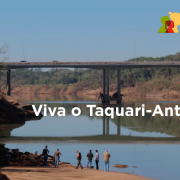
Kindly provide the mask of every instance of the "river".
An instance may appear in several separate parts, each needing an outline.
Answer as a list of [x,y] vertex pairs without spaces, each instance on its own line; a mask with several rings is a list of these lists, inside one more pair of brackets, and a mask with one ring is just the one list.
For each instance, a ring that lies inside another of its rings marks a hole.
[[[83,155],[82,163],[85,167],[87,161],[86,155],[90,149],[94,152],[98,148],[100,155],[100,169],[104,169],[104,165],[102,156],[105,150],[108,150],[111,155],[110,162],[110,170],[114,171],[132,173],[160,180],[178,180],[180,176],[179,168],[180,164],[180,145],[179,141],[173,141],[173,139],[180,136],[180,119],[174,116],[164,117],[157,116],[153,117],[149,114],[145,114],[145,116],[131,117],[116,117],[113,119],[106,117],[90,117],[89,110],[86,106],[88,104],[94,104],[101,107],[101,104],[95,99],[88,99],[84,97],[56,97],[51,95],[43,97],[29,96],[19,98],[22,102],[34,104],[37,108],[41,104],[46,104],[50,107],[64,107],[66,110],[66,117],[53,116],[48,115],[40,120],[27,121],[24,123],[4,125],[0,125],[0,141],[6,144],[6,147],[10,148],[18,148],[23,152],[28,151],[33,152],[38,151],[39,155],[46,144],[48,145],[51,156],[58,147],[62,153],[61,160],[64,161],[69,162],[75,165],[76,164],[75,151],[77,148]],[[159,101],[150,99],[133,99],[124,101],[121,106],[124,107],[138,107],[144,104],[149,109],[154,109],[157,103],[163,108],[166,107],[174,107],[175,105],[180,103],[175,100],[161,100]],[[71,111],[72,107],[79,107],[82,111],[79,117],[72,116]],[[123,169],[118,169],[112,166],[115,164],[124,164],[129,166],[129,168]]]

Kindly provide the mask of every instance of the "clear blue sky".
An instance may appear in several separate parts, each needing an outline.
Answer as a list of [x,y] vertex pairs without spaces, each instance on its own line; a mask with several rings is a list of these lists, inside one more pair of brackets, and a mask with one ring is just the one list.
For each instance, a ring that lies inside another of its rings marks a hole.
[[134,41],[136,46],[136,56],[150,56],[154,57],[163,56],[170,54],[174,54],[180,51],[180,34],[157,34],[158,30],[161,26],[161,17],[166,15],[170,12],[180,12],[180,0],[102,0],[0,0],[0,46],[7,42],[9,46],[9,61],[19,61],[23,59],[22,40],[24,43],[25,55],[27,61],[50,61],[54,60],[65,61],[123,61],[135,57]]

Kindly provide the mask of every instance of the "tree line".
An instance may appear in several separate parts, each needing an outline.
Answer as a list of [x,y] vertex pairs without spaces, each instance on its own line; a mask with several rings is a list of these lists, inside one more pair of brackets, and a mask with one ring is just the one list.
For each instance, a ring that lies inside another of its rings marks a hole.
[[[50,85],[64,84],[62,85],[76,84],[76,87],[81,86],[81,88],[86,88],[90,87],[95,89],[102,86],[103,73],[102,70],[84,69],[69,69],[57,68],[53,68],[48,70],[36,69],[26,69],[12,70],[11,76],[12,78],[12,86],[35,85],[47,85],[52,84]],[[121,87],[134,87],[141,86],[145,84],[147,89],[153,84],[154,87],[159,88],[159,90],[164,89],[170,88],[170,85],[177,90],[180,90],[180,83],[177,82],[180,80],[180,68],[143,68],[141,69],[129,69],[121,70]],[[128,61],[155,61],[164,60],[162,61],[171,60],[180,60],[180,53],[176,53],[175,55],[170,55],[165,57],[155,58],[140,57],[136,59],[131,59]],[[110,73],[110,85],[116,85],[117,75],[117,70],[110,70],[109,75]],[[3,76],[4,81],[6,81],[6,73],[4,73]]]

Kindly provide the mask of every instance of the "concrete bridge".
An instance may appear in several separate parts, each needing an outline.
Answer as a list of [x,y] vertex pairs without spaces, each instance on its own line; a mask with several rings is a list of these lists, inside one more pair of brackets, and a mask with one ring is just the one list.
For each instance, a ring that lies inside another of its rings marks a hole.
[[[103,70],[103,87],[102,102],[105,103],[110,103],[110,101],[115,101],[119,104],[121,102],[122,98],[120,94],[120,70],[126,69],[139,68],[147,68],[168,67],[180,67],[180,62],[171,61],[141,62],[131,62],[127,61],[129,62],[6,62],[0,63],[0,69],[2,70],[6,70],[7,72],[7,95],[11,95],[11,70],[14,69],[35,68],[85,68],[92,69]],[[113,98],[109,96],[109,70],[117,70],[117,97]]]

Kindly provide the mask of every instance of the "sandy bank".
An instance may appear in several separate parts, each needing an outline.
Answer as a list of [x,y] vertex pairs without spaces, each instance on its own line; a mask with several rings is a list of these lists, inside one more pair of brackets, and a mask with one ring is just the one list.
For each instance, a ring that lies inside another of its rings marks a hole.
[[124,173],[110,172],[105,172],[100,170],[98,171],[94,170],[90,170],[82,169],[84,170],[79,169],[77,170],[71,167],[50,168],[33,167],[6,167],[0,169],[1,172],[7,175],[7,177],[11,180],[21,180],[19,179],[26,180],[60,180],[58,179],[65,180],[71,180],[75,179],[88,180],[111,180],[109,179],[118,180],[152,180],[149,178],[147,178],[135,175],[128,174]]
[[[58,89],[56,85],[34,85],[14,86],[12,88],[12,94],[17,95],[29,94],[34,95],[41,94],[45,95],[46,94],[56,94],[56,96],[61,95],[59,96],[75,95],[86,96],[86,97],[98,99],[99,93],[103,91],[102,87],[93,88],[88,86],[86,87],[77,88],[79,84],[70,84],[66,85],[61,85]],[[180,98],[180,92],[179,90],[167,89],[163,89],[161,90],[157,89],[153,89],[147,90],[146,86],[144,84],[144,87],[137,86],[133,87],[124,87],[121,89],[121,93],[126,97],[139,97],[154,98],[158,98],[160,97],[165,99],[172,98]],[[110,88],[110,95],[111,95],[117,91],[116,85],[111,83]],[[4,89],[5,94],[6,93],[6,89]]]

